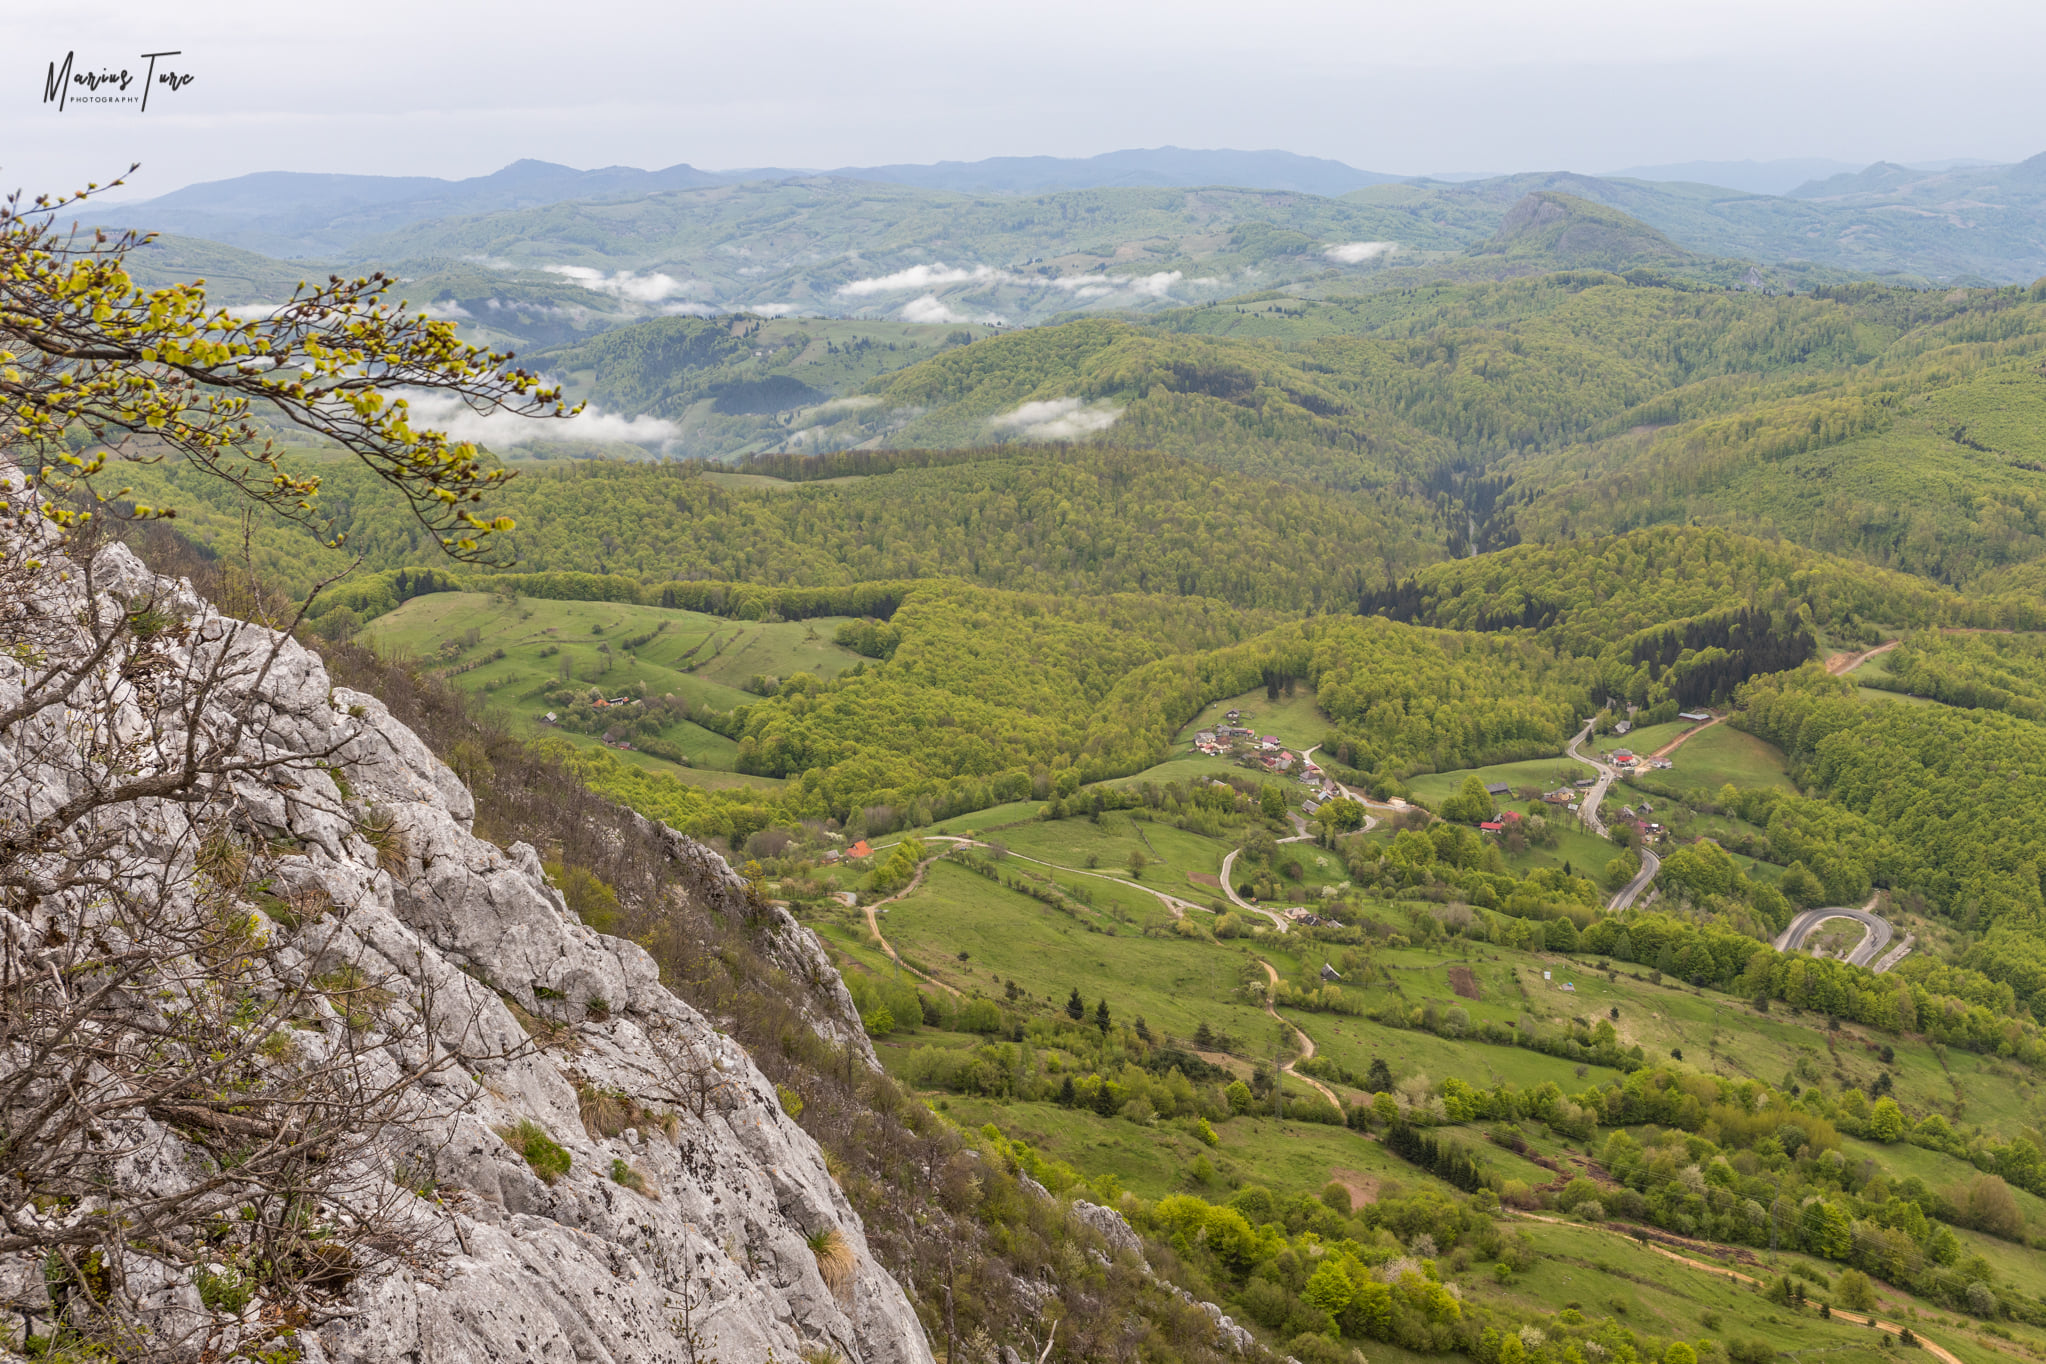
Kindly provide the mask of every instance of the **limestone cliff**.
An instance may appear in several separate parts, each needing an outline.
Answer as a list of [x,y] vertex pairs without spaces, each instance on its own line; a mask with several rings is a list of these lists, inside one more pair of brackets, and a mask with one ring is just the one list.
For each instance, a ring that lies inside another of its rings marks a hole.
[[[179,629],[150,641],[172,672],[183,657],[210,647],[269,652],[252,685],[263,745],[304,759],[231,779],[235,822],[279,854],[252,909],[309,964],[343,956],[381,983],[380,998],[434,1000],[428,1051],[442,1062],[419,1084],[418,1122],[392,1132],[381,1172],[393,1199],[409,1199],[424,1255],[400,1256],[352,1278],[342,1299],[295,1335],[305,1360],[455,1364],[462,1361],[755,1361],[827,1354],[866,1364],[927,1364],[933,1357],[903,1289],[869,1255],[861,1224],[811,1138],[785,1114],[775,1089],[740,1048],[664,985],[642,948],[583,926],[548,882],[533,847],[500,848],[473,835],[471,794],[375,697],[333,688],[319,659],[293,642],[256,629],[223,635],[211,609],[116,546],[99,552],[89,589],[123,605],[148,599],[179,616]],[[813,981],[813,1027],[872,1056],[821,946],[784,915],[781,968]],[[33,736],[33,768],[62,783],[68,721],[53,713],[0,732],[0,767],[21,771]],[[181,1149],[178,1123],[137,1120],[137,1145],[155,1155],[159,1181],[198,1167]],[[155,822],[180,813],[142,802],[128,815],[123,854],[147,861]],[[661,830],[673,850],[736,893],[736,879],[710,850]],[[535,1124],[569,1159],[562,1174],[512,1147]],[[39,909],[5,910],[11,942],[53,942]],[[17,1303],[38,1290],[40,1262],[16,1256],[3,1289]],[[21,698],[32,665],[0,658],[0,711]],[[157,1299],[164,1313],[204,1314],[195,1289],[171,1280]],[[338,907],[331,923],[297,923],[275,908],[314,897]],[[0,823],[33,816],[39,798],[27,788],[0,793]],[[138,870],[174,881],[192,872],[175,861]],[[49,620],[82,610],[83,597],[50,602]],[[111,705],[128,706],[125,676],[109,680]]]

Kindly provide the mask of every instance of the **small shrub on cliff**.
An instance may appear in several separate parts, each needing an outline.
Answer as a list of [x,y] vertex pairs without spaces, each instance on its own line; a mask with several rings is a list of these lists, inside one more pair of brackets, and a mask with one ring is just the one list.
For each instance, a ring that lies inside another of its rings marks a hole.
[[497,1129],[498,1134],[509,1146],[523,1157],[536,1175],[550,1186],[571,1169],[572,1160],[568,1151],[552,1139],[538,1123],[529,1119]]

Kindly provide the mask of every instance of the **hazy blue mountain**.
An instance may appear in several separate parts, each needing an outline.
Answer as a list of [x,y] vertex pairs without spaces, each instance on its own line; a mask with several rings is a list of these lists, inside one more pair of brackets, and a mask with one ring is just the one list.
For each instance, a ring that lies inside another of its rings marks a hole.
[[658,192],[715,185],[825,177],[972,193],[1029,194],[1086,188],[1227,186],[1332,196],[1399,178],[1356,169],[1336,161],[1279,151],[1190,150],[1168,147],[1114,152],[1087,158],[1001,157],[979,161],[851,167],[828,171],[767,167],[709,173],[684,163],[651,172],[625,166],[583,170],[528,158],[488,175],[458,180],[423,177],[267,172],[189,186],[158,198],[108,209],[112,221],[216,241],[280,257],[330,255],[418,222],[547,206],[562,202],[631,199]]
[[1923,172],[1885,163],[1799,188],[1794,196],[1770,196],[1698,183],[1606,178],[1564,172],[1523,174],[1461,184],[1418,182],[1368,187],[1344,196],[1345,202],[1419,209],[1423,197],[1461,223],[1490,212],[1502,215],[1529,193],[1555,190],[1618,209],[1665,233],[1682,247],[1707,256],[1779,265],[1801,263],[1910,281],[1949,283],[2028,283],[2046,273],[2046,154],[2015,166]]
[[1972,162],[1948,163],[1937,166],[1912,166],[1886,162],[1805,182],[1789,191],[1789,196],[1801,200],[1859,204],[1908,203],[1925,207],[2003,205],[2039,206],[2046,203],[2046,153],[2012,165],[1988,165]]
[[1769,160],[1714,161],[1704,160],[1629,167],[1604,173],[1601,178],[1690,183],[1718,186],[1756,194],[1782,195],[1807,182],[1858,170],[1858,164],[1820,158],[1788,158]]
[[110,220],[229,244],[275,256],[325,255],[343,250],[361,239],[432,219],[535,207],[566,200],[610,199],[718,183],[720,178],[683,164],[652,172],[629,167],[583,170],[530,159],[517,161],[489,175],[457,180],[422,177],[266,172],[189,186],[152,200],[109,207]]

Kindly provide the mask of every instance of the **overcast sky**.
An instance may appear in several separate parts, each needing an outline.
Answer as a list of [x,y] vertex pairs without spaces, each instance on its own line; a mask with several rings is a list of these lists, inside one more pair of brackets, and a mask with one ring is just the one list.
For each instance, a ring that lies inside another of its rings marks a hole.
[[[105,178],[140,159],[139,194],[268,169],[471,176],[526,156],[577,165],[836,166],[1026,154],[1082,155],[1139,146],[1280,148],[1394,173],[1568,169],[1594,172],[1643,163],[1819,156],[1854,162],[1969,157],[2014,161],[2046,149],[2046,6],[2030,0],[1576,0],[1317,0],[1256,4],[1235,0],[946,0],[733,0],[594,4],[356,0],[344,5],[100,3],[87,7],[0,2],[0,184],[40,191]],[[75,70],[145,67],[141,54],[176,49],[157,66],[195,78],[182,90],[156,85],[148,106],[75,104],[61,112],[42,101],[48,65],[75,51]]]

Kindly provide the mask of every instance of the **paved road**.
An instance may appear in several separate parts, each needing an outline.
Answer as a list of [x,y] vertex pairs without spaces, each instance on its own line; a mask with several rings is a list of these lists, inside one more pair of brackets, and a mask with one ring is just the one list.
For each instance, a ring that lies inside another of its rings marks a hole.
[[1641,859],[1641,868],[1634,878],[1609,901],[1609,911],[1618,912],[1632,907],[1640,895],[1644,893],[1653,882],[1660,869],[1659,857],[1645,846],[1637,849]]
[[1238,894],[1233,883],[1233,867],[1241,848],[1233,850],[1224,857],[1220,875],[1223,890],[1230,901],[1244,911],[1266,917],[1282,932],[1289,928],[1289,922],[1278,912],[1249,902]]
[[[1599,837],[1609,837],[1608,832],[1596,811],[1611,784],[1618,774],[1616,769],[1588,755],[1582,748],[1592,731],[1593,722],[1589,721],[1568,745],[1568,752],[1571,757],[1593,768],[1597,775],[1596,784],[1586,792],[1580,806],[1580,819]],[[1655,853],[1644,846],[1637,849],[1641,859],[1641,868],[1634,878],[1611,899],[1608,909],[1615,912],[1630,908],[1652,883],[1660,868],[1660,861]]]
[[[1817,908],[1801,912],[1772,944],[1778,952],[1798,951],[1812,931],[1825,922],[1842,917],[1863,924],[1865,932],[1860,943],[1846,958],[1849,964],[1866,966],[1874,962],[1894,936],[1894,928],[1887,920],[1873,912],[1879,897],[1872,897],[1867,904],[1859,908],[1842,906]],[[1899,952],[1886,958],[1876,969],[1886,969],[1902,956]]]
[[1597,813],[1598,807],[1617,773],[1615,769],[1584,753],[1582,746],[1591,734],[1594,722],[1588,720],[1583,729],[1570,741],[1567,751],[1571,757],[1593,768],[1597,779],[1594,785],[1586,791],[1581,801],[1580,818],[1599,837],[1607,837],[1607,830]]

